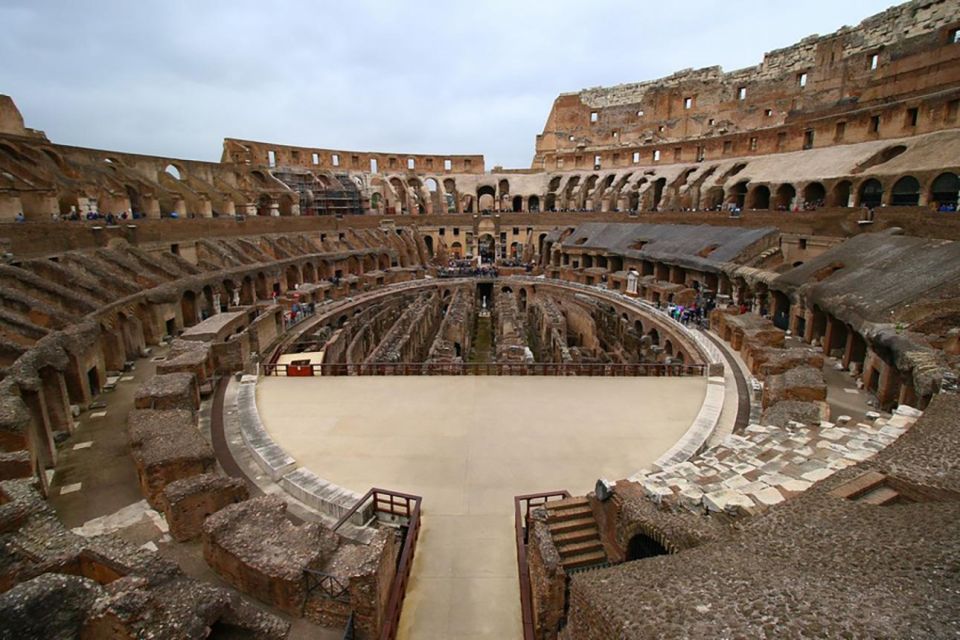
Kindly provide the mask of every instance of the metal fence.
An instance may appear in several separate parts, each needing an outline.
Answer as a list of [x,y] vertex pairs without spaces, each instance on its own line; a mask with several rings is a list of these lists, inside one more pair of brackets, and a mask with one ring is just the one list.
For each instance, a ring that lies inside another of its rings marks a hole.
[[467,375],[488,376],[571,376],[600,377],[704,376],[707,366],[702,364],[626,363],[365,363],[283,364],[271,363],[262,365],[263,375],[292,377],[309,376],[461,376]]

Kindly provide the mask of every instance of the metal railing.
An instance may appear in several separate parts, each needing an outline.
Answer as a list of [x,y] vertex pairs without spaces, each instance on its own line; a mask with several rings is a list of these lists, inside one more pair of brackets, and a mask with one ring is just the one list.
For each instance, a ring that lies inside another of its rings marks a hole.
[[349,593],[349,583],[334,575],[319,571],[305,568],[304,575],[307,596],[311,595],[313,592],[318,591],[327,598],[343,602],[349,602],[350,598]]
[[520,593],[523,633],[524,640],[535,640],[532,595],[527,560],[528,524],[530,513],[534,508],[545,505],[548,501],[570,498],[571,494],[567,490],[522,495],[514,497],[515,515],[515,530]]
[[[394,640],[397,634],[403,603],[408,585],[421,525],[421,497],[414,495],[376,488],[372,488],[354,504],[352,508],[343,515],[333,527],[334,532],[347,523],[354,514],[372,504],[375,514],[387,516],[391,521],[400,523],[406,528],[394,578],[391,584],[384,619],[379,638],[381,640]],[[335,582],[329,582],[320,587],[325,595],[335,592],[337,584],[343,583],[337,578]],[[353,629],[354,619],[351,613],[345,638],[352,637]]]
[[615,377],[684,376],[704,376],[707,366],[703,364],[657,363],[427,363],[385,363],[335,363],[289,364],[270,363],[262,365],[262,373],[267,376],[389,376],[444,375],[449,376],[478,375],[503,376],[592,376]]

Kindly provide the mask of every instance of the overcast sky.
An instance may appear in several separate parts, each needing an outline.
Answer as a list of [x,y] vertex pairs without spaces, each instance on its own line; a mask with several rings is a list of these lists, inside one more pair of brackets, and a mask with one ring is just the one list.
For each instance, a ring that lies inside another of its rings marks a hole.
[[219,160],[224,136],[347,150],[449,154],[483,153],[487,166],[528,167],[553,100],[560,92],[652,79],[686,68],[720,64],[726,71],[757,64],[765,51],[791,45],[805,36],[853,24],[891,5],[890,0],[695,0],[667,2],[590,0],[401,2],[397,0],[314,1],[124,0],[95,2],[28,0],[0,0],[0,92],[13,96],[29,127],[41,129],[56,143],[203,160]]

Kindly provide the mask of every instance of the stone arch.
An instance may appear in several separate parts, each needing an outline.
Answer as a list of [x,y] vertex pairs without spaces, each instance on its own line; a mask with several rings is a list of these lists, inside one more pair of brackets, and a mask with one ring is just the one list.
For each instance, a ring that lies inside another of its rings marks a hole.
[[879,207],[882,203],[884,191],[882,183],[877,178],[870,178],[863,181],[858,188],[858,205],[870,207]]
[[477,204],[479,212],[495,210],[496,198],[495,188],[489,185],[485,185],[477,188]]
[[956,209],[958,202],[958,194],[960,194],[960,179],[957,174],[950,172],[945,172],[936,177],[932,182],[929,193],[928,201],[942,207],[951,205]]
[[765,185],[756,185],[751,189],[747,195],[746,204],[745,208],[752,209],[770,209],[771,193],[769,187]]
[[197,297],[194,291],[188,289],[182,293],[180,304],[183,323],[183,327],[189,327],[197,324],[198,314]]
[[660,345],[660,337],[658,329],[656,327],[652,327],[647,334],[650,339],[652,345]]
[[920,197],[920,183],[915,177],[908,175],[902,177],[895,182],[891,190],[891,199],[890,204],[894,206],[915,206],[919,205]]
[[267,279],[265,273],[261,271],[257,273],[254,288],[256,299],[261,300],[266,300],[270,299],[267,283]]
[[527,204],[527,211],[533,213],[539,212],[540,208],[540,200],[539,196],[535,195],[531,195],[528,199]]
[[256,204],[257,216],[270,216],[272,212],[273,200],[269,194],[263,193],[259,197]]
[[705,210],[715,210],[721,208],[724,202],[725,196],[723,188],[720,186],[715,186],[708,189],[702,202],[702,208]]
[[848,180],[841,180],[835,184],[831,192],[831,200],[830,205],[837,207],[849,207],[851,204],[852,182]]
[[512,212],[523,212],[523,206],[524,198],[519,195],[513,197],[512,202]]
[[809,207],[816,206],[820,206],[826,202],[826,190],[823,184],[819,182],[811,182],[806,185],[803,190],[802,195],[804,205]]
[[[186,171],[181,164],[173,162],[168,162],[166,166],[164,167],[163,172],[172,178],[179,181],[186,181]],[[114,160],[108,159],[114,162]]]
[[784,183],[777,188],[774,201],[774,206],[777,210],[788,211],[792,208],[792,203],[796,195],[796,191],[792,184]]
[[288,290],[293,290],[302,282],[301,278],[302,278],[300,270],[295,264],[289,264],[285,269],[286,286]]
[[294,200],[291,194],[284,193],[280,196],[278,204],[278,211],[280,216],[287,217],[293,215],[293,210]]
[[302,267],[302,271],[303,281],[306,283],[316,283],[318,279],[316,266],[310,261],[306,261]]
[[740,209],[745,209],[747,202],[749,193],[748,188],[749,181],[743,180],[734,185],[730,190],[726,200]]
[[243,279],[241,283],[240,298],[241,304],[246,305],[252,305],[255,301],[255,290],[253,280],[251,276],[247,275]]

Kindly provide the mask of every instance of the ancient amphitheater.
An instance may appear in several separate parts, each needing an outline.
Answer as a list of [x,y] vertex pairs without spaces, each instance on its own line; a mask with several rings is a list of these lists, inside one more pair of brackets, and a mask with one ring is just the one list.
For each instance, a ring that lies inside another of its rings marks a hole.
[[482,155],[418,155],[298,147],[227,138],[218,163],[64,146],[27,127],[12,98],[0,95],[0,438],[0,638],[499,638],[595,640],[646,638],[944,638],[960,636],[960,263],[960,1],[912,0],[846,28],[767,53],[754,68],[684,70],[659,80],[560,94],[552,106],[529,169],[487,169]]

